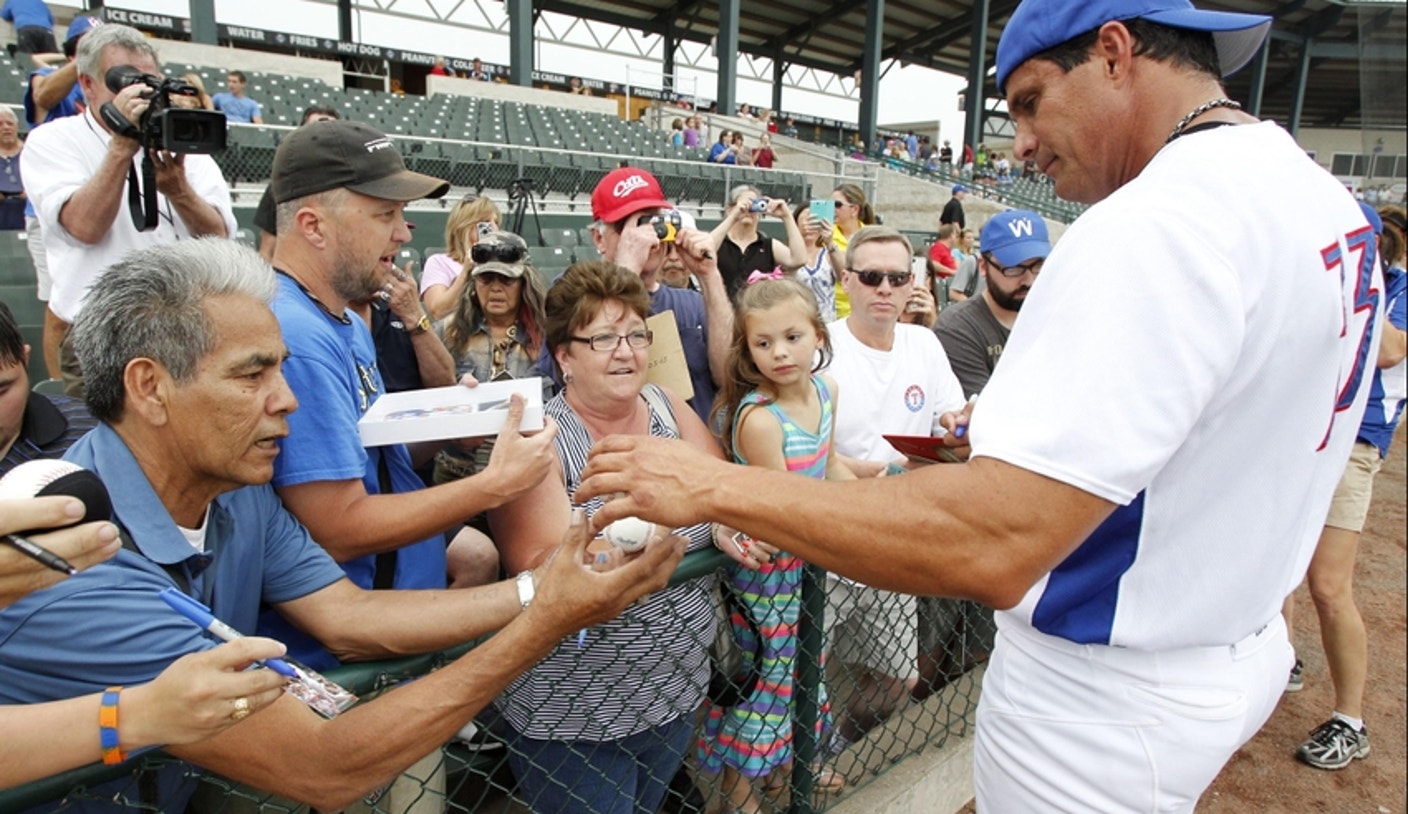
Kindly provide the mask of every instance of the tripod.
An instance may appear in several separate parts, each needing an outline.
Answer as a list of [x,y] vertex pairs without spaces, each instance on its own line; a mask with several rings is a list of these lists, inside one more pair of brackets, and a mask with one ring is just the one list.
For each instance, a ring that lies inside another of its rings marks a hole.
[[542,231],[537,201],[533,190],[534,180],[526,177],[519,177],[510,183],[508,187],[508,198],[513,205],[513,209],[508,219],[511,226],[509,231],[527,239],[522,230],[526,214],[530,209],[534,220],[534,224],[541,240]]

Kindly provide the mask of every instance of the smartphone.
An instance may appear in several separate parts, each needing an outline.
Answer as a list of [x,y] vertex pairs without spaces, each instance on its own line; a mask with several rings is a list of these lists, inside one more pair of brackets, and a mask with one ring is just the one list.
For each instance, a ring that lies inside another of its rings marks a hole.
[[814,219],[820,219],[831,223],[835,223],[835,209],[836,203],[834,199],[821,199],[811,201],[809,208],[809,212]]

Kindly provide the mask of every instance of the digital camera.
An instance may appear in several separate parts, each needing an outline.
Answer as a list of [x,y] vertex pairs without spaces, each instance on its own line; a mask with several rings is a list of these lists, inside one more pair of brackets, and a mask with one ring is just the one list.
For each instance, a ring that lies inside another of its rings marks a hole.
[[653,215],[643,215],[638,219],[637,224],[642,225],[648,224],[652,226],[658,239],[663,243],[674,242],[680,229],[683,225],[683,221],[678,210],[670,210],[664,213]]
[[748,210],[751,213],[762,213],[766,212],[771,203],[771,200],[767,198],[760,198],[752,201]]
[[103,104],[99,112],[112,132],[138,141],[144,148],[184,154],[206,154],[223,152],[227,145],[227,123],[224,114],[214,111],[186,109],[172,105],[172,96],[199,97],[199,90],[191,84],[178,80],[144,73],[129,65],[119,65],[110,69],[105,76],[106,87],[114,93],[134,84],[144,85],[150,90],[142,95],[149,100],[149,105],[134,125],[110,102]]

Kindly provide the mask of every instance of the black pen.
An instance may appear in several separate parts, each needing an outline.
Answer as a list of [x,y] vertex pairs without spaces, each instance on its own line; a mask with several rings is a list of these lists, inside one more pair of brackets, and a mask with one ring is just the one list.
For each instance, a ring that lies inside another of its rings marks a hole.
[[5,534],[0,540],[49,568],[72,576],[77,573],[77,569],[66,560],[25,537],[18,535]]

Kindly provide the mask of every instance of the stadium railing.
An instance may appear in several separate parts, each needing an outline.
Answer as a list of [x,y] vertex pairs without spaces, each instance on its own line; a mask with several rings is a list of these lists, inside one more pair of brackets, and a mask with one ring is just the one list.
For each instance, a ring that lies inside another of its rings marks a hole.
[[[920,600],[918,620],[898,618],[914,612],[915,599],[881,593],[885,613],[896,619],[895,629],[918,629],[919,641],[888,642],[921,655],[926,674],[912,700],[907,694],[892,713],[850,744],[824,733],[818,742],[803,719],[817,713],[818,681],[824,677],[831,704],[831,732],[849,709],[862,717],[884,718],[857,693],[858,667],[822,659],[824,592],[833,581],[808,568],[798,632],[795,751],[791,769],[780,768],[780,789],[760,793],[765,810],[803,813],[824,810],[915,755],[944,746],[949,737],[971,733],[982,663],[993,636],[990,616],[968,603]],[[198,790],[199,812],[303,812],[307,808],[200,771],[159,752],[150,752],[118,766],[89,766],[0,793],[0,811],[22,811],[34,807],[57,812],[83,804],[103,803],[102,810],[116,812],[160,810],[142,791],[153,769],[177,765],[185,790]],[[438,814],[442,812],[522,811],[525,806],[510,768],[507,748],[473,751],[453,740],[419,764],[422,772],[408,781],[411,794],[370,795],[359,810],[384,814]],[[343,666],[326,674],[365,698],[435,669],[474,647],[474,642],[447,651],[390,661]],[[661,810],[696,814],[718,793],[719,776],[701,771],[695,742],[682,757],[681,783],[673,785]],[[673,586],[696,580],[711,586],[730,563],[720,552],[703,551],[686,556],[670,581]],[[832,795],[813,792],[813,767],[824,765],[846,779],[845,789]],[[476,719],[491,734],[502,731],[492,706]],[[703,708],[678,710],[699,728],[707,714],[708,702]],[[851,642],[877,648],[884,642]],[[560,692],[577,692],[580,688],[562,687]]]

